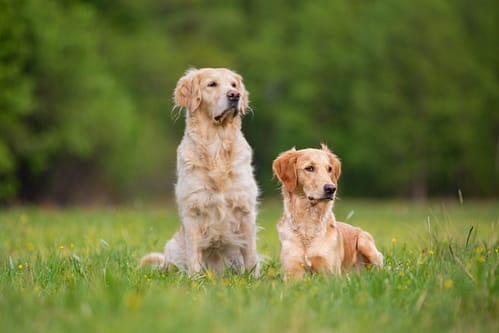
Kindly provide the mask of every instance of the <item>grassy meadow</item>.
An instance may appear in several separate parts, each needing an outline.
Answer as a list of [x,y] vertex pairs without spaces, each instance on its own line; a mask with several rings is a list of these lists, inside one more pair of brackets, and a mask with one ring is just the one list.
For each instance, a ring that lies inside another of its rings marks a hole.
[[260,277],[229,275],[218,277],[209,272],[195,279],[174,271],[165,272],[138,266],[139,257],[151,251],[161,251],[164,244],[180,223],[174,205],[136,205],[107,208],[63,208],[17,207],[0,210],[0,322],[2,332],[291,332],[499,332],[499,293],[498,274],[499,252],[499,205],[497,201],[435,201],[424,203],[397,201],[354,200],[348,198],[337,201],[335,211],[337,219],[361,226],[372,233],[380,250],[385,256],[385,269],[346,274],[340,277],[328,276],[307,276],[303,282],[283,284],[278,258],[279,245],[274,224],[281,213],[281,201],[264,200],[260,208],[258,223],[261,227],[258,244],[259,252],[266,257]]

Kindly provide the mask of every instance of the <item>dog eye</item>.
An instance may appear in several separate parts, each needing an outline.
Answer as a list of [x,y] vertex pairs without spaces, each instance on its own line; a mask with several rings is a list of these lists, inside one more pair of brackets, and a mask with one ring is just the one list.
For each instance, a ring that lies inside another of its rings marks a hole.
[[208,83],[208,87],[216,87],[217,85],[218,84],[214,81],[210,81],[212,82]]
[[304,169],[309,172],[313,172],[315,170],[314,166],[309,166]]
[[233,88],[236,88],[237,86],[235,82],[233,82],[232,85]]
[[330,165],[328,168],[328,172],[332,172],[332,168]]

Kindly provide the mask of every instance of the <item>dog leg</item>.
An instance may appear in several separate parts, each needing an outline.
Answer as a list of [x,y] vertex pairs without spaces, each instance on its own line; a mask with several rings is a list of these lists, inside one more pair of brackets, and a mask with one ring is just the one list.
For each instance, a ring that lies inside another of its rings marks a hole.
[[282,267],[284,274],[284,278],[285,282],[292,280],[302,280],[305,272],[305,268],[310,268],[311,263],[306,259],[304,254],[302,250],[298,248],[288,241],[283,241],[282,244],[280,259]]
[[294,260],[291,262],[288,261],[285,265],[283,262],[284,280],[286,282],[287,282],[295,280],[303,280],[303,278],[305,271],[305,263],[301,260]]
[[383,266],[383,256],[377,249],[375,245],[373,237],[367,232],[363,231],[359,234],[358,243],[358,250],[368,261],[370,263],[377,266],[377,267],[382,268]]
[[259,265],[257,252],[256,245],[256,226],[255,221],[256,217],[250,213],[245,216],[241,224],[241,231],[245,242],[245,246],[241,250],[243,258],[245,269],[248,271],[252,271],[255,276],[259,276]]
[[312,271],[320,273],[329,272],[333,271],[332,267],[331,266],[323,256],[311,256],[313,257],[308,257],[308,261],[310,262],[310,267]]
[[197,222],[194,220],[190,220],[190,218],[186,217],[183,222],[184,226],[185,248],[185,254],[187,262],[187,270],[189,275],[193,275],[199,273],[201,270],[202,259],[203,255],[202,250],[199,244],[200,242],[200,231],[197,226]]

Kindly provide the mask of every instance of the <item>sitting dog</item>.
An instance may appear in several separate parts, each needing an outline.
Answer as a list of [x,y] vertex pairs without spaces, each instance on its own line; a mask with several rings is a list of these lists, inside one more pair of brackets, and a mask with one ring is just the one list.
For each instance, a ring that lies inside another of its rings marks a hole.
[[305,271],[314,272],[330,272],[339,274],[353,266],[358,268],[367,264],[371,264],[379,267],[383,267],[383,256],[376,248],[373,237],[367,232],[345,223],[337,222],[332,210],[338,185],[338,181],[341,171],[341,164],[338,158],[330,151],[326,145],[322,145],[322,149],[308,149],[298,150],[292,149],[281,154],[274,160],[272,167],[275,175],[282,185],[282,193],[284,205],[284,214],[278,223],[277,228],[281,246],[280,260],[285,276],[285,281],[291,278],[302,279]]
[[199,273],[203,269],[209,269],[222,274],[226,266],[237,272],[250,271],[257,275],[259,270],[259,259],[256,247],[256,220],[258,191],[251,164],[252,151],[241,130],[241,117],[245,114],[248,107],[248,95],[240,75],[225,68],[190,69],[179,81],[174,93],[175,105],[186,109],[186,122],[185,133],[177,151],[177,171],[176,198],[182,224],[179,230],[166,244],[163,253],[151,253],[140,260],[142,264],[150,263],[165,267],[175,266],[191,275]]

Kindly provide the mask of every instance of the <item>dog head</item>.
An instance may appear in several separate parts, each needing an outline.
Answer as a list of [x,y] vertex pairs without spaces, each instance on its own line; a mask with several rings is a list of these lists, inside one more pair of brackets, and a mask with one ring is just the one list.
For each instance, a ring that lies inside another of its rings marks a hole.
[[176,106],[182,107],[186,108],[189,115],[193,115],[197,112],[204,112],[217,124],[222,124],[227,120],[233,119],[240,114],[245,114],[248,104],[248,98],[249,94],[245,88],[241,76],[231,70],[223,68],[205,68],[201,69],[190,69],[186,73],[178,82],[174,94],[174,99]]
[[295,150],[294,148],[279,155],[274,161],[272,167],[274,173],[282,185],[284,190],[295,195],[303,196],[313,204],[334,200],[336,193],[339,179],[341,172],[341,164],[337,156],[330,151],[326,145],[322,144],[320,149],[309,149]]

